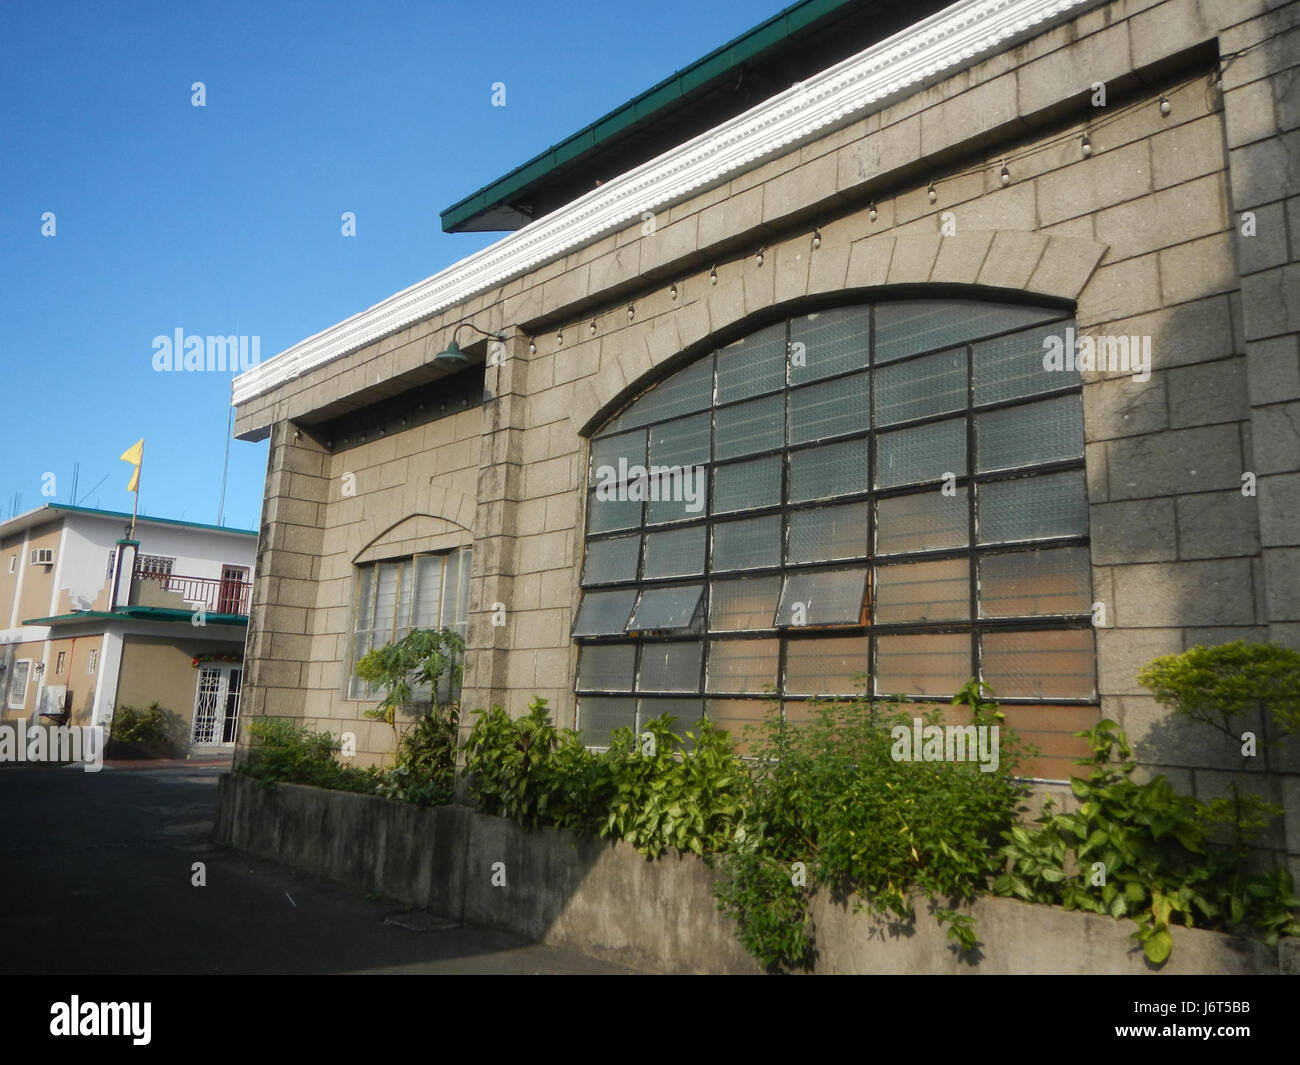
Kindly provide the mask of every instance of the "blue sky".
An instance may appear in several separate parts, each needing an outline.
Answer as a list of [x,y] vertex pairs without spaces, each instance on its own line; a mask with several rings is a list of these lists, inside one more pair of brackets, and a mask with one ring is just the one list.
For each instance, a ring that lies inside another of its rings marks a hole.
[[[80,463],[77,504],[130,511],[129,467],[117,457],[143,436],[142,514],[216,522],[230,411],[229,373],[158,373],[153,366],[155,336],[175,334],[259,337],[262,360],[499,239],[499,234],[442,234],[438,212],[787,5],[779,0],[663,0],[580,5],[513,1],[416,3],[76,3],[6,0],[0,8],[0,360],[0,519],[47,502],[72,502],[74,464]],[[231,441],[223,524],[256,529],[260,514],[267,444]],[[491,107],[491,85],[506,84],[506,107]],[[356,237],[340,234],[345,210],[356,215]],[[205,83],[205,107],[191,104],[196,80]],[[53,212],[54,236],[42,236],[45,212]]]

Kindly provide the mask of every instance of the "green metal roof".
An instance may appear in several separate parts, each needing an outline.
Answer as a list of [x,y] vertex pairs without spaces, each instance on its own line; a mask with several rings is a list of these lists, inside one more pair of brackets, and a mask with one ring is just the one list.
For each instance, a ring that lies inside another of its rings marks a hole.
[[703,132],[765,99],[947,6],[950,0],[801,0],[671,76],[440,213],[445,232],[515,230],[595,187],[595,178],[610,179]]
[[[137,524],[143,522],[257,537],[257,531],[194,522],[143,515],[136,515]],[[46,505],[47,509],[117,518],[131,520],[131,513],[109,511],[66,504],[51,503]]]
[[[23,620],[22,625],[43,625],[52,626],[104,619],[120,620],[127,619],[165,622],[190,621],[194,611],[181,609],[143,606],[121,607],[113,612],[97,611],[83,611],[42,618]],[[231,625],[247,625],[249,616],[243,615],[208,612],[205,616],[205,621],[210,624]]]

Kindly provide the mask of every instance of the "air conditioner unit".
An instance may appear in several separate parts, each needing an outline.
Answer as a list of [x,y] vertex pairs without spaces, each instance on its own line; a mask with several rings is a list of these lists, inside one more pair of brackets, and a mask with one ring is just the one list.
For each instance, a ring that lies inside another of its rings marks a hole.
[[60,717],[66,713],[70,707],[71,701],[68,690],[66,686],[47,686],[42,688],[38,697],[38,710],[41,716],[54,717]]
[[50,548],[40,548],[31,550],[31,564],[50,566],[54,564],[54,551]]

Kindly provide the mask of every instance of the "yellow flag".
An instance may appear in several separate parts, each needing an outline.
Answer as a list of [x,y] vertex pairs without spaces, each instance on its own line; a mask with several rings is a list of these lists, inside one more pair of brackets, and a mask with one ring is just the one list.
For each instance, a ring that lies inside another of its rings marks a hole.
[[131,493],[138,490],[139,475],[142,462],[143,446],[144,441],[142,437],[138,442],[120,456],[121,461],[131,462],[135,468],[127,488]]

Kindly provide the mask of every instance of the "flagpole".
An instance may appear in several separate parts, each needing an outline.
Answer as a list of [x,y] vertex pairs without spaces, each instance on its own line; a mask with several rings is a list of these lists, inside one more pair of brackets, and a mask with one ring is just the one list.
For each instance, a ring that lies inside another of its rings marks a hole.
[[136,470],[135,477],[136,486],[134,491],[133,510],[129,539],[134,540],[134,536],[138,509],[139,485],[140,475],[143,463],[143,448],[141,448],[140,460]]

